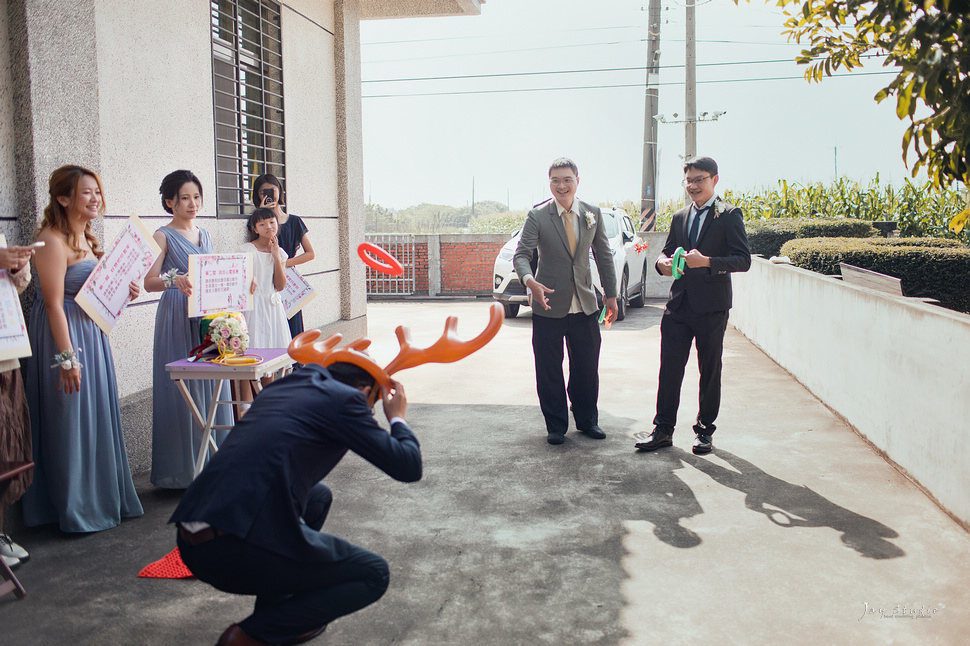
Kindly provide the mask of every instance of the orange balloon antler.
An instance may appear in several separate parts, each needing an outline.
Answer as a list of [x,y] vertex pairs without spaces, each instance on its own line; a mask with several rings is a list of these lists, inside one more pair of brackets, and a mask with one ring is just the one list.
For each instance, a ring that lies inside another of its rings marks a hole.
[[457,317],[451,315],[447,318],[442,336],[432,345],[425,349],[415,348],[411,345],[410,330],[402,326],[395,328],[400,348],[399,354],[384,368],[388,375],[426,363],[448,363],[457,361],[471,354],[484,346],[497,334],[504,320],[504,311],[502,305],[496,302],[490,306],[489,321],[482,333],[470,341],[462,342],[457,337]]
[[351,363],[367,371],[383,389],[391,389],[390,375],[402,370],[427,363],[448,363],[457,361],[480,349],[496,336],[504,320],[504,310],[501,304],[493,303],[490,307],[489,322],[479,335],[467,342],[460,341],[457,337],[457,317],[449,316],[446,321],[444,333],[433,345],[423,349],[411,346],[410,330],[402,325],[395,328],[400,348],[398,355],[383,369],[363,352],[371,343],[370,339],[363,338],[353,341],[344,348],[336,349],[342,338],[342,334],[336,333],[320,341],[316,340],[322,335],[321,330],[309,330],[298,335],[291,341],[288,350],[291,357],[301,363],[315,363],[326,366],[339,362]]
[[316,341],[322,334],[320,330],[310,330],[297,335],[291,342],[288,349],[290,356],[300,363],[315,363],[326,366],[339,362],[351,363],[367,371],[381,387],[388,389],[392,386],[388,373],[362,352],[370,345],[371,341],[365,338],[357,339],[341,349],[335,349],[343,337],[340,333],[333,334],[321,341]]

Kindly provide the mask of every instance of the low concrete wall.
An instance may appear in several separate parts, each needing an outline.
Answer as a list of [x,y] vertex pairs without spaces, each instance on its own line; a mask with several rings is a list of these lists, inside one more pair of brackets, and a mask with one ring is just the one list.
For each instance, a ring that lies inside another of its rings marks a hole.
[[916,481],[962,524],[970,529],[970,443],[966,438],[970,404],[970,316],[913,300],[890,296],[792,266],[775,265],[756,257],[749,272],[734,275],[734,307],[729,318],[734,326],[834,410]]
[[673,279],[658,273],[655,268],[656,261],[660,254],[668,236],[668,232],[639,232],[640,239],[647,242],[648,246],[646,253],[647,257],[647,268],[646,275],[647,285],[646,294],[647,298],[668,298],[670,289]]

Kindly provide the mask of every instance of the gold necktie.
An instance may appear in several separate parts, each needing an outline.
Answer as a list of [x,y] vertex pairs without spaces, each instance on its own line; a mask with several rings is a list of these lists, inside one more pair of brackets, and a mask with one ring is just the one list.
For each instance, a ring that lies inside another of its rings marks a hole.
[[575,229],[573,222],[574,214],[571,210],[563,211],[563,217],[564,225],[571,254],[575,255],[577,245],[577,241]]

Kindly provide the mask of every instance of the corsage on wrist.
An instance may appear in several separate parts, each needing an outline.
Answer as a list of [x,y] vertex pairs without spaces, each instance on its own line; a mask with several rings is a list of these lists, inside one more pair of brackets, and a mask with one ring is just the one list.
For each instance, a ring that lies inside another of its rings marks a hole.
[[162,278],[164,286],[167,288],[169,288],[175,285],[175,280],[178,275],[178,268],[173,268],[159,276]]
[[77,357],[77,352],[81,352],[79,347],[77,350],[73,349],[67,350],[53,356],[54,363],[51,366],[51,368],[59,368],[62,370],[80,369],[82,365]]

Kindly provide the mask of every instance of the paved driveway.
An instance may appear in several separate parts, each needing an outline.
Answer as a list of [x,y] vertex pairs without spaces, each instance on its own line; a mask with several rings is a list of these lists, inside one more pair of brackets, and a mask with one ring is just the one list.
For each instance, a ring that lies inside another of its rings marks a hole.
[[[408,417],[422,443],[426,477],[413,485],[398,484],[357,457],[349,455],[328,480],[336,499],[327,530],[384,555],[391,565],[391,588],[378,604],[333,624],[315,644],[403,645],[878,644],[963,644],[970,624],[970,537],[821,403],[732,328],[726,337],[724,400],[713,455],[692,456],[690,426],[696,400],[696,366],[689,364],[675,446],[650,455],[633,452],[634,437],[651,429],[658,368],[660,303],[650,303],[604,333],[600,405],[604,442],[570,432],[564,446],[548,446],[535,394],[529,313],[506,322],[498,337],[479,353],[457,364],[423,366],[400,374],[410,401]],[[17,536],[32,552],[33,560],[18,571],[30,595],[24,600],[0,599],[0,644],[213,644],[225,626],[247,614],[251,600],[222,594],[199,582],[136,579],[138,569],[174,548],[174,531],[164,525],[180,494],[153,489],[143,473],[138,478],[146,515],[112,530],[82,537],[64,536],[49,527],[24,531]],[[462,339],[478,334],[488,315],[485,301],[374,303],[368,309],[373,354],[387,363],[396,351],[393,327],[409,324],[415,345],[428,346],[441,333],[446,315],[457,314]]]

